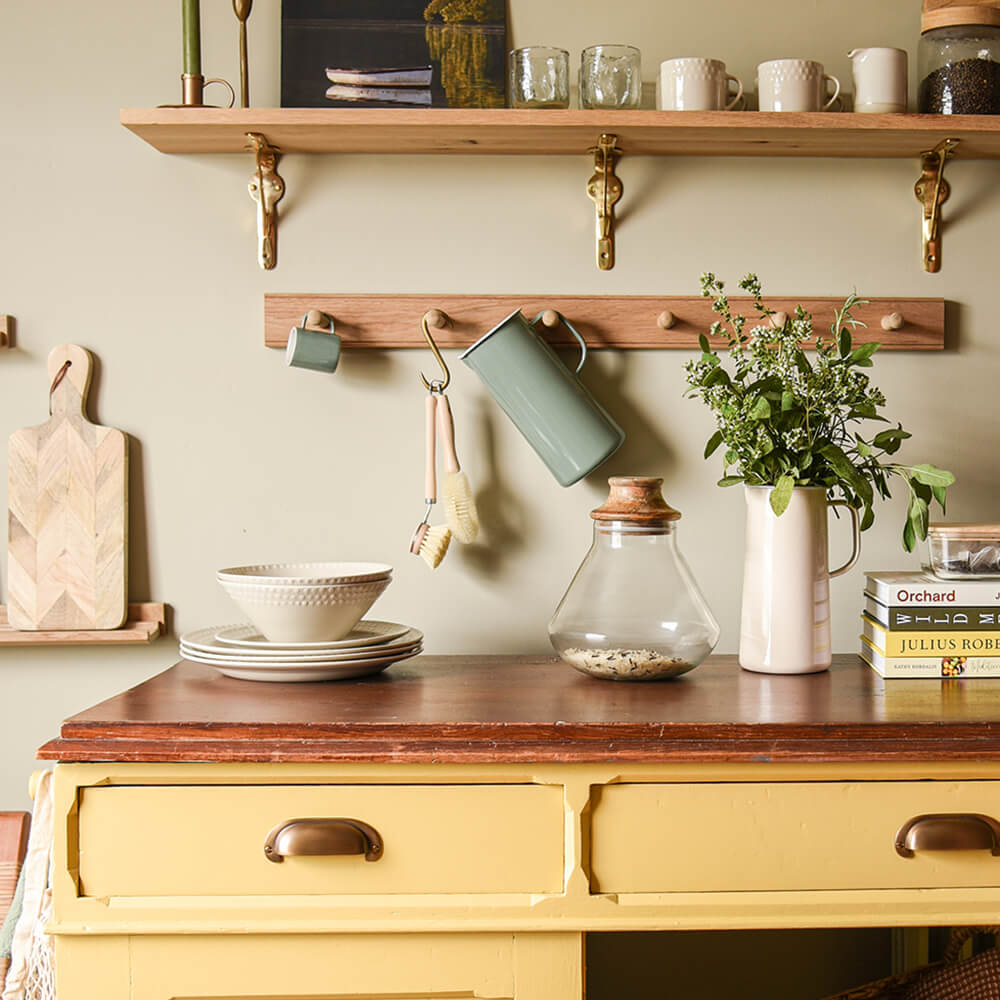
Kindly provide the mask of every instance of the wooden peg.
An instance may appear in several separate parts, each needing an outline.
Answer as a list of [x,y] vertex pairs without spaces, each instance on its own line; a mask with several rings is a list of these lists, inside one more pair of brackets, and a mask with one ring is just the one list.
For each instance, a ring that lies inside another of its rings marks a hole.
[[788,320],[787,312],[779,311],[770,315],[770,323],[774,329],[780,329],[784,327]]
[[881,318],[881,326],[884,331],[896,331],[901,329],[904,325],[905,321],[903,315],[897,311],[886,315]]
[[663,330],[668,330],[675,326],[676,320],[675,314],[668,310],[664,310],[657,316],[657,327]]
[[6,315],[0,315],[0,348],[8,348],[12,346],[13,317]]
[[323,311],[312,309],[308,311],[306,318],[306,326],[328,326],[330,319]]
[[541,316],[541,323],[547,328],[551,329],[557,327],[560,322],[559,313],[551,309],[545,309]]
[[428,326],[435,329],[445,329],[449,324],[449,317],[442,311],[436,308],[430,310],[425,314],[424,318]]

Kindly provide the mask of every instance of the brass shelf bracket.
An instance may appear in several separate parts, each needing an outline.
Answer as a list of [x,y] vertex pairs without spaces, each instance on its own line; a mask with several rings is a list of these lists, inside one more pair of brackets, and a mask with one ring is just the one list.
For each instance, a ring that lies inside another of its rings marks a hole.
[[250,196],[257,205],[258,258],[261,269],[268,270],[276,266],[277,235],[277,205],[285,193],[285,183],[277,172],[278,153],[262,134],[250,132],[247,137],[251,149],[255,154],[256,169],[249,182],[248,187]]
[[921,153],[921,176],[915,184],[915,193],[923,208],[923,267],[926,272],[937,273],[941,265],[941,240],[940,235],[941,207],[950,195],[950,186],[944,178],[944,166],[960,142],[956,139],[946,138],[931,150]]
[[616,161],[622,152],[616,148],[617,136],[612,134],[602,134],[598,145],[593,151],[595,159],[595,171],[587,183],[587,194],[596,206],[597,265],[602,270],[611,270],[615,264],[614,225],[614,206],[622,197],[623,185],[615,173]]

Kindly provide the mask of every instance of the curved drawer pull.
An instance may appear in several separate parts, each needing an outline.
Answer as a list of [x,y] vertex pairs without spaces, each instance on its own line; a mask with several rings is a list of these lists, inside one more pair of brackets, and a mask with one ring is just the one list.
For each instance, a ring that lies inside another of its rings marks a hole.
[[377,861],[383,856],[383,839],[376,829],[360,820],[345,818],[300,818],[286,821],[274,827],[267,836],[264,847],[264,853],[268,860],[278,863],[291,856],[310,856],[363,855],[367,861]]
[[914,817],[904,824],[896,834],[895,847],[898,854],[905,858],[913,858],[916,851],[948,851],[989,850],[995,856],[1000,856],[1000,822],[988,816],[980,814],[957,813],[953,814],[930,814]]

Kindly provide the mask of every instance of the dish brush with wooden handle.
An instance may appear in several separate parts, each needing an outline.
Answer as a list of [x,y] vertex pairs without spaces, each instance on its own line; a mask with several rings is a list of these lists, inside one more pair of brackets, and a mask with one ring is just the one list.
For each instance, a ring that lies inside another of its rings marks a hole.
[[475,500],[466,474],[462,470],[455,450],[454,426],[450,404],[446,395],[441,394],[437,403],[437,422],[443,450],[445,472],[442,487],[446,519],[453,534],[461,543],[468,544],[474,541],[478,534],[480,524]]
[[427,396],[425,407],[425,493],[426,511],[423,519],[417,527],[411,539],[410,552],[421,556],[432,569],[437,568],[447,552],[451,539],[452,531],[446,526],[430,526],[428,522],[432,510],[437,501],[436,460],[436,414],[438,397],[433,392]]

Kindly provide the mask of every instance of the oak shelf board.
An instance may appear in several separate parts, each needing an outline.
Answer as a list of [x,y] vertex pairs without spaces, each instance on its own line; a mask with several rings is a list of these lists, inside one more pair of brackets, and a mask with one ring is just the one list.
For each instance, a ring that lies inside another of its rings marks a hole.
[[8,624],[7,607],[0,605],[0,646],[102,645],[125,645],[148,644],[165,632],[165,605],[161,603],[129,603],[126,623],[120,628],[115,630],[23,631],[15,629]]
[[956,155],[963,159],[1000,159],[1000,116],[951,116],[902,114],[624,111],[486,109],[285,109],[150,108],[121,110],[121,124],[164,153],[247,153],[246,132],[260,132],[282,153],[353,153],[586,154],[603,132],[614,133],[625,155],[784,156],[858,158],[915,158],[947,137],[960,140]]

